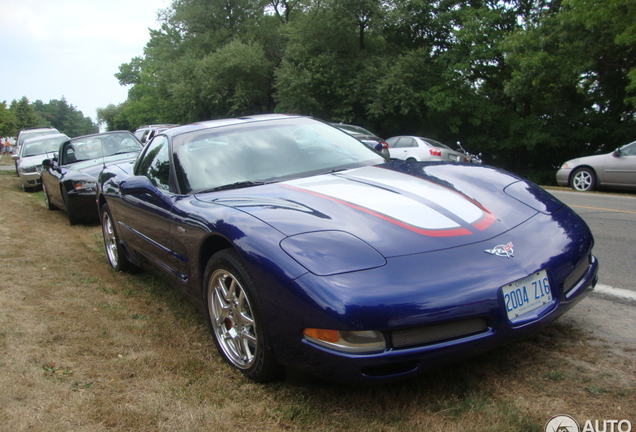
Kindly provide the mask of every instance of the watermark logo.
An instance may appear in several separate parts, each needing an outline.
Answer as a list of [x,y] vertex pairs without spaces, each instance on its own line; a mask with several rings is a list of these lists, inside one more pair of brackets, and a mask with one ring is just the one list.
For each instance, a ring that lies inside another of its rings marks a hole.
[[566,415],[559,415],[553,417],[546,423],[545,430],[547,432],[581,432],[580,426],[575,419],[570,416]]
[[545,425],[545,432],[632,432],[632,423],[628,420],[586,420],[582,429],[575,419],[568,415],[558,415],[551,418]]

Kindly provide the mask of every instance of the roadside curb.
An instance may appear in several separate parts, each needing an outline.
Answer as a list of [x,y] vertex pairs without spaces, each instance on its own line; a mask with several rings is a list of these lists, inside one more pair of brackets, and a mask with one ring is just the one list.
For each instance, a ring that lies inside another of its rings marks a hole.
[[609,297],[624,301],[635,302],[636,304],[636,292],[624,289],[616,288],[601,284],[597,284],[593,291],[593,292],[602,296]]

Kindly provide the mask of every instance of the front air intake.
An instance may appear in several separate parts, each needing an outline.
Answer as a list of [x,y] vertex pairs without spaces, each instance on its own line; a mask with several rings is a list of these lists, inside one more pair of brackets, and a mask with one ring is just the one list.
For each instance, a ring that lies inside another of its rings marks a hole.
[[463,337],[484,332],[489,328],[485,318],[473,318],[464,320],[441,324],[395,331],[391,333],[391,340],[394,348],[403,348],[424,345]]

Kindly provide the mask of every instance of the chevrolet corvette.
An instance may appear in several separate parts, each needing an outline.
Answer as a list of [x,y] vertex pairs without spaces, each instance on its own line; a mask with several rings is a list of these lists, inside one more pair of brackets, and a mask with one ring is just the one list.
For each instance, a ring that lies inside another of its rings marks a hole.
[[159,273],[193,300],[206,315],[213,339],[223,359],[250,379],[261,383],[282,378],[288,369],[351,384],[368,384],[400,380],[497,347],[538,331],[568,310],[595,288],[599,263],[592,253],[594,240],[588,227],[575,212],[541,188],[515,175],[489,166],[448,162],[420,162],[389,161],[354,138],[324,122],[307,117],[275,114],[200,122],[168,129],[155,136],[134,161],[108,165],[97,178],[97,199],[108,263],[117,271],[139,267]]

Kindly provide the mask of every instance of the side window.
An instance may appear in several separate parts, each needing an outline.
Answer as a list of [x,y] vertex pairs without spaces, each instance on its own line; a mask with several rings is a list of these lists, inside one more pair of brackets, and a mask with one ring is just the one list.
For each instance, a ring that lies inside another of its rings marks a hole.
[[144,156],[139,162],[138,170],[137,174],[147,177],[158,189],[169,190],[169,175],[170,171],[169,154],[169,148],[166,136],[157,136],[147,147]]
[[395,148],[397,143],[398,139],[397,137],[392,137],[386,141],[389,146],[389,148]]
[[409,137],[400,137],[397,142],[396,147],[404,148],[411,147],[416,147],[417,145],[413,139]]
[[622,148],[622,153],[627,156],[632,156],[636,155],[636,142],[634,143],[632,143]]

